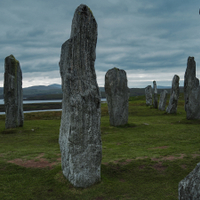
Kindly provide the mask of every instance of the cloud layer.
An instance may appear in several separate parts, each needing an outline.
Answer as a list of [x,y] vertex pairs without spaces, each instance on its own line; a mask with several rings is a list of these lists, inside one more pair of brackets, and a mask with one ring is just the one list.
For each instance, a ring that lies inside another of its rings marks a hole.
[[[3,65],[0,69],[0,86],[3,85],[4,61],[5,57],[12,54],[20,61],[23,73],[23,86],[26,87],[31,85],[61,83],[58,64],[60,57],[61,46],[70,36],[72,18],[76,7],[83,3],[90,7],[95,17],[98,24],[98,39],[96,52],[97,56],[95,65],[99,86],[103,86],[105,73],[112,67],[116,67],[126,70],[128,78],[129,87],[144,87],[156,80],[158,85],[170,85],[174,74],[179,75],[181,79],[180,83],[182,86],[188,56],[194,56],[198,67],[200,60],[199,54],[200,50],[200,33],[199,28],[200,24],[199,7],[198,1],[191,2],[184,0],[170,0],[166,1],[154,0],[151,1],[145,0],[138,1],[134,0],[103,0],[99,1],[85,0],[85,2],[77,0],[72,1],[60,0],[37,1],[33,0],[8,0],[0,3],[0,16],[1,20],[0,29],[0,61]],[[200,74],[197,67],[197,77]]]

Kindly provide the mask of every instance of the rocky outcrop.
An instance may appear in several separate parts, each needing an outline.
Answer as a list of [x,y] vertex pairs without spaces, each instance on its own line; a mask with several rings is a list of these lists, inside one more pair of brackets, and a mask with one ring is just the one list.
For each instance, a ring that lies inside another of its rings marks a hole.
[[168,106],[166,110],[167,113],[172,114],[176,113],[177,111],[177,107],[179,95],[179,79],[180,79],[178,75],[174,75],[172,82],[172,87],[170,97]]
[[168,94],[167,90],[163,90],[160,94],[160,97],[158,109],[162,111],[165,111],[167,96],[167,92]]
[[127,81],[126,72],[117,68],[113,68],[109,70],[108,70],[105,76],[105,87],[106,97],[108,105],[108,109],[110,121],[110,125],[113,126],[117,126],[124,125],[128,123],[128,105],[129,93],[129,89],[127,86]]
[[146,103],[147,106],[152,106],[152,86],[150,85],[148,85],[145,89]]
[[4,84],[4,100],[6,117],[5,122],[5,127],[6,129],[20,127],[18,126],[23,126],[24,117],[23,112],[23,102],[22,81],[22,72],[21,70],[19,61],[15,59],[16,58],[12,55],[11,55],[5,58],[5,63]]
[[157,86],[156,81],[153,81],[153,106],[154,108],[158,108],[158,99],[157,90]]
[[198,163],[195,169],[181,181],[179,183],[178,188],[179,200],[196,200],[200,199],[200,163]]
[[200,119],[200,92],[199,79],[196,78],[196,64],[194,58],[195,57],[188,57],[187,66],[184,78],[184,89],[185,107],[186,115],[187,119]]
[[63,98],[62,105],[62,115],[59,138],[61,154],[62,170],[65,177],[76,187],[81,187],[86,188],[100,181],[101,177],[101,164],[102,152],[101,139],[100,124],[101,110],[100,93],[96,78],[96,74],[94,66],[96,55],[95,51],[97,39],[97,23],[90,9],[85,5],[80,5],[75,11],[72,23],[70,40],[68,40],[62,45],[60,63],[59,62],[62,81]]

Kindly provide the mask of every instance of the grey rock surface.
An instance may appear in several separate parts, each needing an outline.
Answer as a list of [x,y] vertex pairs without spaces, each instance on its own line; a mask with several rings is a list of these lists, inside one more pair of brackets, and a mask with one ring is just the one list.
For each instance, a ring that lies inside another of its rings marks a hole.
[[101,179],[101,162],[102,156],[101,133],[100,129],[101,111],[100,93],[96,78],[96,74],[94,66],[96,55],[95,51],[97,39],[97,23],[90,9],[85,5],[81,4],[75,11],[72,22],[71,33],[71,37],[62,45],[60,63],[59,63],[62,82],[63,97],[62,106],[62,114],[59,139],[61,154],[62,170],[65,177],[76,187],[86,188],[100,181]]
[[199,80],[200,79],[196,78],[196,64],[194,58],[195,57],[188,57],[187,66],[184,78],[184,92],[185,104],[186,118],[189,119],[200,119],[200,91]]
[[6,117],[5,122],[5,127],[6,129],[20,127],[18,126],[23,126],[24,117],[23,112],[23,101],[22,80],[22,72],[21,70],[19,61],[15,59],[16,58],[12,55],[11,55],[5,58],[5,63],[4,84],[4,100]]
[[157,87],[156,81],[153,81],[153,106],[154,108],[158,108],[158,100]]
[[168,93],[167,90],[163,90],[160,94],[160,97],[158,109],[162,111],[165,111],[166,106],[167,94]]
[[194,170],[187,175],[184,179],[179,182],[178,189],[179,200],[199,200],[200,198],[200,163],[198,163]]
[[170,97],[168,106],[166,110],[167,113],[169,114],[173,114],[177,112],[177,107],[179,95],[179,79],[180,79],[178,75],[174,75],[172,82],[172,87]]
[[150,85],[148,85],[145,89],[146,103],[147,106],[151,106],[152,104],[152,86]]
[[106,97],[108,105],[108,108],[110,123],[111,126],[117,126],[124,125],[128,123],[128,105],[129,93],[130,95],[129,89],[127,86],[127,79],[126,72],[123,70],[117,68],[113,68],[109,70],[108,70],[105,76],[105,89]]

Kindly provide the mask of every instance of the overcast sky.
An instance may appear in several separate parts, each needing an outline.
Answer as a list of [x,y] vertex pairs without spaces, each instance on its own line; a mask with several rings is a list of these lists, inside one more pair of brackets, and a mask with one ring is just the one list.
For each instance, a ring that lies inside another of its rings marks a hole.
[[194,56],[197,67],[197,77],[200,78],[200,71],[197,66],[200,65],[200,17],[199,12],[200,2],[196,0],[191,1],[185,0],[122,0],[103,0],[99,1],[89,0],[82,1],[78,0],[14,0],[0,0],[0,60],[1,64],[0,73],[0,87],[3,87],[4,61],[5,57],[13,54],[20,63],[23,75],[23,87],[35,85],[47,85],[56,83],[61,84],[61,80],[59,72],[59,65],[61,46],[70,36],[72,19],[76,8],[81,4],[85,4],[91,8],[98,25],[98,36],[95,67],[99,86],[104,86],[105,73],[110,69],[114,67],[124,69],[127,73],[129,87],[145,87],[155,80],[159,86],[171,86],[172,77],[176,74],[180,76],[180,85],[183,85],[188,56]]

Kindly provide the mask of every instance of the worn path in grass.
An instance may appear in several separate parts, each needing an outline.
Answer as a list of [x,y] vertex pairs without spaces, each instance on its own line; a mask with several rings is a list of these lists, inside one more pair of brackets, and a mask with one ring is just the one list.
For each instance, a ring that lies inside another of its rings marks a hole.
[[105,199],[177,199],[178,195],[178,184],[196,165],[200,159],[200,151],[199,144],[200,140],[199,131],[200,125],[199,120],[195,120],[189,121],[185,119],[185,113],[183,105],[183,101],[180,100],[177,115],[168,115],[158,110],[145,106],[144,97],[131,98],[133,99],[129,103],[129,123],[121,127],[113,127],[109,126],[109,119],[107,105],[102,103],[102,111],[101,126],[103,155],[102,160],[102,182],[86,189],[74,188],[62,175],[60,163],[60,152],[58,142],[59,129],[61,112],[35,113],[25,114],[25,120],[24,127],[8,130],[4,130],[4,116],[0,116],[0,199],[94,199],[98,200]]

